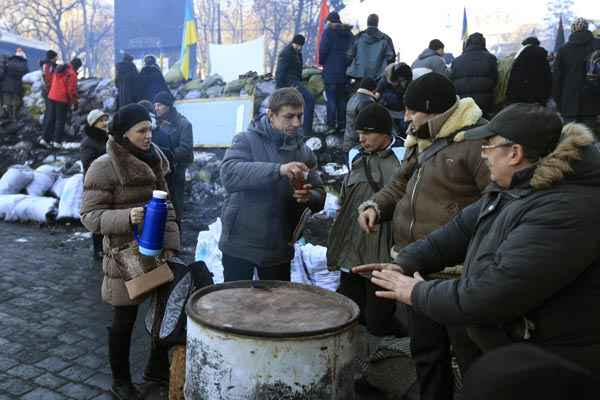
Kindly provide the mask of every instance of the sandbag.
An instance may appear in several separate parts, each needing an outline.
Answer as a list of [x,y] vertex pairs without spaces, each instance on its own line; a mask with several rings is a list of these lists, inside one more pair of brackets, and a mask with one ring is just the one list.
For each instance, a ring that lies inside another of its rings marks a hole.
[[209,230],[199,232],[195,254],[195,260],[205,262],[209,270],[213,275],[214,283],[221,283],[224,281],[222,260],[222,254],[218,247],[219,239],[221,235],[222,225],[219,217],[214,223],[209,226]]
[[321,96],[325,89],[325,84],[322,76],[319,74],[320,75],[315,75],[311,76],[307,84],[307,87],[313,96],[316,98]]
[[14,165],[9,168],[0,180],[0,194],[17,194],[20,192],[33,180],[34,176],[33,170],[27,166],[23,165]]
[[51,188],[49,193],[58,198],[60,198],[62,194],[67,179],[61,176],[58,176]]
[[17,202],[13,209],[11,211],[5,218],[6,221],[20,221],[22,222],[33,221],[41,223],[47,223],[51,216],[55,214],[56,210],[57,199],[51,197],[31,196],[24,196],[26,197]]
[[67,179],[61,194],[58,210],[58,214],[57,219],[69,218],[80,219],[80,212],[83,190],[83,174],[76,174]]
[[176,84],[183,81],[184,79],[180,66],[180,62],[178,61],[172,66],[164,76],[166,83],[171,85]]
[[42,165],[36,169],[33,173],[33,179],[30,183],[26,188],[27,194],[34,196],[42,196],[51,189],[57,177],[56,167],[49,165]]
[[302,70],[302,79],[304,80],[308,80],[313,76],[322,74],[322,72],[320,69],[313,67],[309,67]]
[[6,195],[0,195],[0,219],[4,219],[7,215],[11,214],[16,204],[28,196],[21,194],[8,194]]
[[239,96],[240,92],[244,87],[246,83],[246,80],[240,79],[229,82],[225,87],[224,92],[225,96]]

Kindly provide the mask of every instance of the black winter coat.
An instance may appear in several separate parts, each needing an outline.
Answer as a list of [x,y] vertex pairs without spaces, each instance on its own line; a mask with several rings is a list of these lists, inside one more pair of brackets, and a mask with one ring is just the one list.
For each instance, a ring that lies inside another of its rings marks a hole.
[[170,112],[164,117],[160,119],[160,128],[167,132],[169,136],[175,162],[176,168],[186,168],[193,160],[193,129],[191,124],[186,117],[179,113],[176,109],[172,108]]
[[545,106],[551,94],[552,86],[552,73],[547,59],[548,53],[543,47],[530,45],[525,47],[514,61],[511,70],[507,88],[506,99],[506,103],[509,104],[520,102],[533,103],[538,103]]
[[561,146],[550,156],[535,167],[521,171],[514,176],[510,187],[504,190],[492,184],[479,201],[467,207],[449,223],[421,240],[402,249],[396,261],[409,274],[417,270],[424,274],[440,271],[444,267],[464,263],[464,275],[458,280],[433,280],[417,283],[411,297],[413,309],[444,325],[465,325],[472,339],[484,351],[525,339],[525,325],[528,321],[534,325],[529,341],[590,369],[596,377],[600,377],[600,322],[596,306],[600,300],[600,214],[594,206],[600,196],[600,149],[590,130],[578,123],[565,127]]
[[92,162],[101,156],[106,153],[106,143],[108,139],[108,134],[104,131],[86,124],[84,130],[85,135],[81,141],[80,150],[80,155],[83,166],[84,174],[86,173]]
[[488,115],[493,112],[494,102],[494,91],[498,78],[497,60],[495,56],[488,52],[485,46],[485,40],[482,41],[477,38],[469,38],[467,45],[463,53],[455,59],[452,65],[450,73],[450,80],[454,83],[457,93],[461,98],[472,97],[480,108]]
[[139,76],[139,100],[146,100],[153,102],[156,95],[160,92],[164,91],[169,92],[169,89],[164,78],[162,73],[157,65],[147,65],[141,69]]
[[0,82],[0,93],[4,93],[22,95],[22,77],[29,72],[26,58],[14,55],[7,59],[5,66],[4,78]]
[[595,49],[600,49],[600,39],[595,39],[590,31],[575,32],[570,35],[569,40],[558,52],[553,65],[553,76],[554,80],[553,89],[553,96],[557,104],[559,112],[564,116],[568,117],[585,116],[592,116],[600,114],[600,99],[596,97],[587,95],[583,91],[585,72],[585,60],[590,53]]
[[[131,62],[122,61],[116,64],[116,71],[115,84],[118,90],[117,103],[119,108],[132,103],[139,101],[139,92],[140,88],[139,83],[139,74],[136,66]],[[151,102],[154,99],[150,99]]]
[[339,23],[329,23],[322,36],[319,49],[319,61],[323,67],[323,76],[325,84],[342,84],[347,83],[349,79],[346,74],[346,70],[351,61],[347,54],[353,42],[353,35],[351,31],[352,26]]
[[291,43],[283,48],[283,50],[279,53],[275,77],[276,79],[276,87],[279,88],[295,86],[302,81],[303,57],[302,52],[295,49]]

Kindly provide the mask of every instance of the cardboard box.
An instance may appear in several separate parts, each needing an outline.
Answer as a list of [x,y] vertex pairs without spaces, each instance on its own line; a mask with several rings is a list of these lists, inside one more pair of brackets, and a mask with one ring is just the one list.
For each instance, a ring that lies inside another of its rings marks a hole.
[[154,269],[125,282],[126,289],[131,300],[132,300],[166,283],[173,281],[174,276],[170,268],[167,263],[163,263]]

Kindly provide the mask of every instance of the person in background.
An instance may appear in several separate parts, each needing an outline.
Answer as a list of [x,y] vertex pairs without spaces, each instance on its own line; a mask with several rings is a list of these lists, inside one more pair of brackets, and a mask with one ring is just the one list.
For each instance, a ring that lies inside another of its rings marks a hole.
[[303,59],[302,52],[302,48],[305,43],[305,37],[299,34],[294,36],[293,40],[279,53],[275,78],[277,88],[294,87],[302,94],[304,101],[303,136],[307,137],[312,135],[312,128],[313,124],[315,100],[313,95],[302,82]]
[[[458,99],[454,85],[444,76],[433,71],[411,82],[405,93],[406,121],[410,123],[405,143],[406,155],[398,172],[389,184],[359,207],[359,223],[367,235],[376,234],[376,225],[391,221],[394,239],[393,255],[405,247],[445,224],[462,209],[480,198],[489,181],[489,170],[479,155],[482,142],[464,141],[464,131],[485,123],[481,110],[471,98]],[[454,381],[451,366],[451,344],[461,369],[465,371],[478,352],[468,338],[464,329],[440,324],[424,315],[415,312],[405,306],[408,317],[411,352],[415,361],[420,390],[420,399],[425,400],[452,399]],[[447,269],[438,277],[454,278],[461,273],[461,267]]]
[[139,83],[138,93],[139,95],[138,100],[147,100],[152,102],[157,94],[164,91],[169,92],[169,89],[166,83],[165,79],[159,66],[157,65],[155,56],[150,55],[144,56],[144,66],[140,71],[138,83]]
[[462,98],[471,97],[484,112],[484,116],[489,117],[494,111],[495,99],[495,95],[494,91],[498,80],[498,69],[496,57],[487,50],[485,37],[480,33],[473,33],[467,39],[463,53],[455,59],[451,67],[450,78],[456,88],[457,94]]
[[430,41],[428,48],[423,51],[413,63],[411,66],[412,69],[425,69],[448,77],[449,72],[443,57],[444,53],[444,44],[438,39],[434,39]]
[[512,65],[507,85],[506,100],[506,105],[522,102],[529,103],[538,103],[545,106],[550,98],[552,89],[552,74],[548,60],[548,53],[540,44],[539,40],[534,37],[529,37],[522,42],[522,47],[516,55]]
[[388,65],[386,69],[384,75],[378,84],[376,91],[378,99],[378,103],[384,106],[391,114],[394,124],[395,136],[402,138],[402,142],[406,137],[406,133],[407,125],[404,120],[405,109],[403,96],[406,90],[413,78],[411,68],[406,64],[401,62]]
[[386,67],[395,61],[396,55],[392,39],[387,35],[378,29],[379,21],[379,16],[376,14],[370,14],[367,19],[367,29],[358,33],[354,40],[353,44],[349,49],[348,57],[350,61],[346,74],[358,84],[362,79],[367,77],[376,80],[380,79],[383,74]]
[[191,124],[186,117],[179,113],[173,105],[174,99],[170,92],[159,92],[154,99],[154,106],[158,120],[158,127],[161,131],[166,133],[165,137],[169,137],[169,144],[172,149],[173,159],[174,164],[171,168],[172,172],[168,177],[169,190],[172,198],[181,232],[181,222],[183,218],[184,211],[185,189],[185,172],[187,168],[193,161],[193,129]]
[[277,89],[271,96],[267,114],[259,116],[252,124],[248,131],[236,135],[221,164],[221,179],[227,192],[221,215],[222,229],[219,245],[223,255],[224,278],[226,282],[238,280],[251,280],[256,267],[259,279],[290,281],[291,267],[290,263],[294,252],[294,245],[308,209],[315,213],[323,209],[325,200],[325,193],[319,176],[316,170],[317,162],[315,155],[305,144],[299,132],[303,113],[303,98],[299,91],[293,88]]
[[[96,109],[87,114],[86,124],[84,128],[84,136],[81,142],[80,149],[80,155],[83,167],[84,177],[92,162],[101,156],[106,153],[106,143],[108,139],[108,124],[109,116],[101,110]],[[102,234],[93,234],[92,237],[94,259],[101,260],[103,256],[102,247]]]
[[[146,297],[142,296],[134,300],[129,298],[121,271],[127,267],[108,254],[125,246],[134,240],[133,226],[142,223],[144,218],[144,205],[151,199],[153,190],[168,191],[164,176],[169,167],[164,155],[151,142],[151,124],[148,112],[139,104],[130,104],[118,110],[109,126],[109,138],[106,145],[107,153],[94,161],[85,175],[81,214],[81,221],[90,232],[104,235],[104,246],[102,300],[111,305],[113,310],[112,324],[108,329],[108,353],[112,377],[111,393],[118,400],[137,400],[142,398],[137,388],[132,384],[129,358],[132,335],[139,305]],[[158,346],[153,339],[150,349],[150,355],[144,373],[144,381],[164,383],[169,380],[169,361],[167,348]],[[165,227],[163,256],[170,257],[180,250],[180,236],[172,203],[167,202],[168,213]]]
[[118,90],[117,99],[117,106],[118,108],[138,101],[140,88],[139,85],[139,74],[137,68],[133,62],[133,58],[129,53],[124,53],[122,61],[116,64],[115,84]]
[[368,105],[376,102],[376,97],[375,90],[377,85],[375,80],[371,78],[363,78],[360,83],[359,88],[357,91],[348,101],[346,109],[346,127],[344,135],[343,150],[347,152],[354,147],[359,144],[358,134],[355,129],[355,120],[362,109]]
[[6,60],[4,76],[0,84],[0,96],[2,96],[2,103],[6,110],[9,119],[14,121],[20,108],[22,103],[23,91],[22,77],[29,72],[26,54],[21,48],[17,48],[14,55],[13,55]]
[[322,36],[319,49],[319,61],[323,66],[323,77],[325,84],[325,91],[327,99],[327,123],[330,133],[340,133],[344,132],[346,120],[346,105],[349,88],[349,80],[346,74],[346,70],[348,66],[347,52],[353,42],[352,26],[347,24],[342,24],[338,13],[334,11],[329,14],[327,18],[328,24]]
[[79,100],[77,89],[77,72],[82,65],[80,58],[74,58],[70,63],[57,66],[53,78],[48,98],[50,104],[47,122],[44,130],[43,138],[40,140],[40,144],[45,147],[61,148],[64,137],[64,131],[68,109],[78,110]]
[[44,130],[48,120],[49,110],[50,106],[48,96],[52,81],[53,75],[57,66],[58,54],[52,50],[48,50],[46,53],[46,58],[40,62],[40,66],[42,71],[42,81],[43,79],[42,95],[44,99],[45,104],[43,121],[42,126]]

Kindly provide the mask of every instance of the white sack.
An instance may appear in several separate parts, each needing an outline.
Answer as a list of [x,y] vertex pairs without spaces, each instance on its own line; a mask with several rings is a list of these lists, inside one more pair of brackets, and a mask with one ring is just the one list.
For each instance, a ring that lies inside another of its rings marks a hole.
[[5,218],[6,221],[22,221],[20,222],[33,221],[43,223],[48,222],[48,217],[56,211],[57,199],[51,197],[31,196],[26,196],[22,200],[18,201],[10,213]]
[[60,199],[57,219],[69,218],[78,219],[80,218],[80,212],[83,190],[83,174],[77,174],[68,178],[65,183]]
[[17,203],[28,196],[21,194],[8,194],[6,195],[0,195],[0,219],[3,219],[12,212]]
[[0,194],[17,194],[20,192],[33,180],[34,176],[33,170],[27,166],[23,165],[14,165],[9,168],[0,180]]
[[27,194],[34,196],[43,196],[47,191],[51,189],[57,177],[57,173],[55,171],[55,167],[48,165],[42,165],[36,169],[33,173],[33,179],[26,188]]

